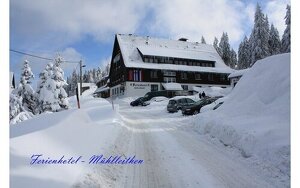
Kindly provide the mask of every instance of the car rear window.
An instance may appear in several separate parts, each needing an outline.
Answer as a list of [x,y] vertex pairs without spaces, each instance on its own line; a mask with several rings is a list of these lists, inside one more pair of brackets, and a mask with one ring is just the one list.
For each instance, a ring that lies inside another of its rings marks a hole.
[[176,104],[176,101],[175,100],[171,100],[170,99],[169,104]]

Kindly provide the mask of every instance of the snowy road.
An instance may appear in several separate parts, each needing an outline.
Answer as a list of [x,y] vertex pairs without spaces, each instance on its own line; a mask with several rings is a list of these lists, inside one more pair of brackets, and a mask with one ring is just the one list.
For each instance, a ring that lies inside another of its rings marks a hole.
[[[268,176],[268,170],[264,164],[258,164],[256,169],[252,158],[244,158],[238,150],[230,147],[226,147],[217,140],[205,135],[199,134],[192,129],[190,123],[194,117],[184,117],[179,113],[170,114],[166,112],[165,103],[154,103],[146,107],[130,107],[127,101],[119,101],[114,112],[108,102],[101,99],[88,98],[83,102],[80,110],[74,109],[58,113],[45,114],[24,122],[11,128],[10,152],[11,160],[10,164],[11,186],[15,188],[28,187],[63,187],[85,188],[96,187],[124,187],[128,188],[183,187],[228,187],[232,188],[249,187],[286,187],[277,180],[274,174],[275,180]],[[89,156],[100,154],[107,156],[136,156],[136,158],[144,160],[144,164],[136,165],[96,164],[81,163],[76,165],[29,165],[30,157],[34,154],[42,154],[47,157],[56,158],[63,155],[67,157],[82,155],[87,161]]]
[[[262,175],[250,167],[239,152],[233,152],[232,149],[228,149],[219,143],[215,143],[205,137],[186,129],[188,117],[182,117],[180,113],[174,114],[167,114],[161,105],[155,108],[147,107],[146,108],[140,107],[133,108],[121,103],[118,111],[119,117],[117,121],[123,128],[115,140],[108,154],[115,154],[134,155],[140,159],[144,159],[144,164],[140,165],[132,165],[99,167],[93,171],[102,174],[102,178],[106,179],[106,183],[104,187],[108,186],[117,187],[180,187],[228,187],[232,188],[249,187],[274,187],[270,182],[266,182]],[[89,177],[89,181],[95,181]]]

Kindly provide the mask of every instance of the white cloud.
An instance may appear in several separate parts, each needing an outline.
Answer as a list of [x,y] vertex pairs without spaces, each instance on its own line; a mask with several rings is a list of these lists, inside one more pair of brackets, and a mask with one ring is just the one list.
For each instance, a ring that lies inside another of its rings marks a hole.
[[[26,40],[34,43],[35,38],[39,40],[37,43],[49,43],[57,45],[57,49],[65,45],[79,40],[85,35],[90,35],[101,41],[107,41],[112,35],[112,33],[127,33],[134,32],[137,28],[141,19],[143,19],[145,14],[144,9],[145,3],[138,0],[129,0],[125,1],[121,0],[110,0],[112,1],[98,0],[85,1],[77,0],[53,0],[49,1],[35,0],[37,1],[29,0],[12,0],[10,15],[11,25],[10,29],[15,41],[20,40]],[[39,44],[35,46],[31,46],[32,49],[34,47],[39,48]]]
[[281,37],[286,27],[284,18],[286,13],[286,8],[287,4],[290,4],[290,1],[288,0],[274,1],[274,0],[267,3],[264,11],[268,16],[270,24],[273,23],[276,28],[278,29],[280,36]]
[[172,38],[178,38],[183,36],[188,38],[192,41],[200,41],[202,35],[204,36],[207,42],[211,43],[216,35],[219,39],[223,31],[227,32],[232,43],[238,42],[244,36],[244,32],[242,26],[243,21],[248,18],[241,12],[245,8],[244,4],[238,1],[232,1],[220,0],[210,1],[188,0],[183,1],[181,0],[175,0],[171,3],[167,0],[162,0],[160,1],[155,1],[152,5],[155,9],[155,22],[152,28],[152,32],[157,31],[161,33],[169,33]]
[[[17,45],[18,49],[42,50],[53,51],[64,48],[79,41],[88,35],[100,42],[112,42],[115,33],[144,33],[168,37],[175,39],[183,36],[188,38],[192,41],[200,41],[202,34],[208,43],[212,43],[214,36],[220,38],[223,31],[228,32],[230,43],[236,48],[240,41],[249,31],[252,28],[255,8],[255,3],[236,0],[175,0],[171,1],[167,0],[158,0],[154,1],[146,0],[91,0],[87,1],[79,0],[53,0],[49,1],[41,0],[10,0],[10,21],[11,45]],[[284,23],[285,7],[289,0],[277,1],[274,0],[266,2],[264,12],[268,14],[270,22],[274,22],[281,35],[285,27]]]
[[248,26],[251,27],[253,27],[254,19],[255,12],[256,6],[255,4],[249,3],[250,4],[246,5],[245,10],[245,12],[248,18],[249,22],[250,23],[252,24]]

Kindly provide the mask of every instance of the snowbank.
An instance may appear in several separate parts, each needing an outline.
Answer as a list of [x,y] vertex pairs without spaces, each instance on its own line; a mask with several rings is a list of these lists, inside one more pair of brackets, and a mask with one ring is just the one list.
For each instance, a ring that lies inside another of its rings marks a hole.
[[225,96],[229,94],[231,92],[232,88],[231,87],[225,88],[219,87],[213,86],[215,87],[197,87],[195,86],[194,85],[193,90],[197,92],[201,92],[202,93],[204,91],[206,95],[211,97],[218,96]]
[[286,177],[290,177],[290,54],[282,54],[280,55],[272,56],[259,61],[249,70],[245,73],[231,93],[227,96],[223,105],[216,110],[207,112],[197,115],[194,121],[194,126],[200,133],[207,134],[217,138],[226,145],[232,146],[240,149],[244,157],[249,157],[253,156],[258,158],[280,171]]
[[82,97],[91,95],[96,91],[97,87],[96,85],[91,83],[90,85],[90,89],[86,90],[87,91],[82,92]]
[[[116,115],[108,101],[100,98],[92,98],[88,97],[81,100],[81,109],[73,109],[55,113],[42,114],[31,119],[15,125],[10,126],[10,187],[76,187],[74,185],[85,172],[91,171],[93,167],[87,164],[65,165],[30,165],[30,159],[33,154],[42,154],[46,160],[48,156],[53,159],[58,159],[64,155],[66,159],[72,156],[77,157],[81,155],[85,158],[103,152],[109,151],[110,143],[114,143],[115,137],[111,135],[117,135],[121,128],[114,121]],[[106,187],[105,182],[96,182]]]

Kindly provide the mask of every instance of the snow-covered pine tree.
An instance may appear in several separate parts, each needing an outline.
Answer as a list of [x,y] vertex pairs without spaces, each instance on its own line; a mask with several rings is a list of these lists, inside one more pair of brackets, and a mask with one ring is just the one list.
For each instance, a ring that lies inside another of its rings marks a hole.
[[94,67],[92,71],[92,72],[94,83],[98,82],[97,81],[96,69]]
[[109,75],[110,67],[110,63],[109,63],[105,65],[105,68],[103,72],[102,73],[102,77]]
[[251,52],[251,66],[258,60],[263,58],[269,56],[269,47],[268,43],[269,39],[269,27],[267,17],[265,17],[263,13],[259,4],[257,4],[255,15],[254,23],[254,27],[251,34],[250,38]]
[[269,39],[269,45],[270,55],[275,55],[280,53],[281,45],[281,43],[278,30],[275,28],[273,24],[271,24],[270,34]]
[[88,73],[89,75],[88,74],[89,78],[88,77],[89,82],[87,83],[94,83],[95,82],[93,77],[93,73],[91,69]]
[[236,68],[237,64],[237,55],[234,49],[231,49],[230,56],[230,66],[231,68],[236,69],[237,67]]
[[76,89],[78,86],[79,79],[78,74],[77,75],[75,68],[72,73],[71,82],[71,91],[72,95],[75,95],[76,93]]
[[36,92],[38,96],[40,93],[41,88],[43,88],[47,79],[52,76],[53,72],[53,65],[51,62],[47,64],[45,68],[39,75],[40,81],[39,79],[37,90]]
[[55,59],[55,61],[53,71],[53,80],[56,81],[56,94],[59,100],[59,104],[61,108],[66,109],[67,109],[69,104],[68,101],[68,96],[66,92],[63,87],[63,86],[67,85],[67,84],[64,78],[64,72],[61,67],[62,61],[63,63],[63,59],[59,54]]
[[215,36],[214,40],[213,45],[219,55],[220,55],[220,50],[218,44],[219,42],[217,38]]
[[89,81],[88,82],[89,77],[88,73],[85,69],[84,75],[83,73],[83,77],[82,80],[83,78],[83,83],[88,83]]
[[63,86],[63,87],[68,95],[69,96],[73,95],[71,93],[71,76],[67,76],[67,80],[66,81],[67,85]]
[[22,98],[22,105],[26,111],[28,111],[34,114],[36,114],[37,113],[36,108],[38,104],[38,103],[35,92],[31,86],[31,79],[35,78],[34,77],[33,73],[30,68],[29,63],[27,60],[25,60],[23,66],[21,73],[20,83],[18,87],[14,90],[11,92],[14,94],[21,98]]
[[67,94],[64,89],[63,87],[67,84],[65,80],[64,79],[64,73],[60,66],[63,61],[62,56],[57,56],[59,57],[55,58],[55,62],[53,66],[51,71],[46,70],[48,66],[51,67],[52,63],[48,64],[45,70],[51,74],[47,75],[46,79],[41,89],[40,90],[39,99],[41,106],[42,111],[51,111],[55,112],[60,110],[63,109],[67,109],[68,107],[68,103]]
[[30,68],[28,60],[25,60],[23,64],[22,72],[21,73],[21,77],[25,77],[23,78],[27,81],[25,82],[29,84],[31,83],[31,79],[34,79],[34,75],[32,71],[31,70],[31,66]]
[[290,47],[291,41],[290,33],[291,25],[290,26],[291,22],[291,9],[290,5],[287,5],[286,10],[287,8],[286,17],[285,15],[285,20],[286,28],[282,37],[281,46],[281,51],[282,53],[286,53],[291,51]]
[[231,53],[229,41],[228,34],[223,32],[219,45],[220,53],[220,55],[223,60],[227,66],[230,66],[231,57]]
[[96,72],[96,80],[97,82],[101,80],[103,75],[102,74],[102,70],[99,66]]
[[250,49],[249,42],[247,37],[246,35],[241,43],[240,43],[238,51],[238,69],[244,69],[250,67],[251,59]]
[[202,35],[201,40],[202,45],[203,44],[206,44],[206,41],[204,37]]

